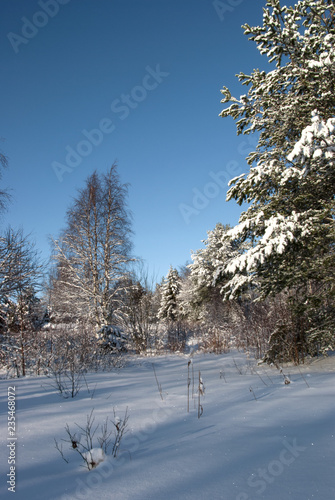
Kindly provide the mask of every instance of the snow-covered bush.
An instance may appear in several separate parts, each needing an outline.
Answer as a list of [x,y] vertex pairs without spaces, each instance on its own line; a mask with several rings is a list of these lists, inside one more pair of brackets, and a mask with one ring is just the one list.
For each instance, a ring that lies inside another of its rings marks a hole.
[[112,325],[105,325],[100,329],[96,335],[97,341],[100,346],[105,349],[108,349],[112,351],[121,352],[125,352],[127,349],[127,338],[124,334],[122,329],[120,327]]
[[[127,407],[123,418],[117,417],[113,407],[113,419],[106,418],[104,422],[100,426],[95,424],[94,408],[87,417],[86,423],[84,427],[75,423],[76,431],[71,430],[67,423],[65,428],[67,435],[67,439],[62,439],[62,441],[70,445],[70,448],[80,455],[88,470],[96,468],[100,463],[104,461],[110,450],[112,457],[116,458],[120,450],[121,442],[127,430],[129,416]],[[69,462],[64,453],[62,445],[55,439],[56,448],[60,453],[65,462]],[[95,435],[100,427],[100,432],[99,437]]]

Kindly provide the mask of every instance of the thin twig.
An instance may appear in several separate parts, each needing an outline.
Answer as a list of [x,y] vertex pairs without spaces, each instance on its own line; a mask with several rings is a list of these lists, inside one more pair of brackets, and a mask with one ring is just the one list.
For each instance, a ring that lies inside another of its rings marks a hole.
[[241,375],[243,374],[242,370],[237,364],[235,360],[235,358],[233,358],[233,361],[236,368],[240,375]]
[[302,373],[298,365],[298,369],[299,371],[301,376],[305,382],[308,388],[310,388],[310,386],[307,381],[303,374]]
[[255,372],[261,380],[265,386],[269,386],[268,385],[263,379],[261,376],[257,371],[256,369]]
[[255,400],[257,401],[257,399],[254,391],[252,387],[250,385],[250,390],[249,388],[250,392],[252,392],[253,395]]
[[161,385],[158,381],[158,380],[155,369],[154,364],[153,362],[152,365],[156,381],[159,392],[162,400],[163,400],[162,389]]
[[63,459],[66,463],[69,463],[69,460],[66,459],[63,453],[62,446],[59,446],[58,442],[57,442],[56,438],[54,438],[56,450],[57,449],[61,455]]
[[223,377],[224,380],[226,384],[227,382],[225,375],[225,374],[223,367],[220,371],[220,378],[221,380]]

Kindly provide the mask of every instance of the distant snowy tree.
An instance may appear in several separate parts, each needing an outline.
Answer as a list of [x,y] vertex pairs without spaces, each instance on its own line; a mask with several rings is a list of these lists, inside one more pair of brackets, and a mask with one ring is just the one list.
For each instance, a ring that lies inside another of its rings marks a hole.
[[184,349],[189,332],[189,328],[185,316],[185,312],[182,301],[182,285],[186,278],[186,275],[182,278],[179,272],[171,266],[167,275],[157,289],[155,295],[160,298],[160,306],[158,312],[158,317],[161,321],[161,325],[167,334],[167,341],[165,344],[166,347],[174,351],[180,351]]
[[161,319],[166,319],[170,321],[174,321],[178,320],[180,314],[178,296],[180,292],[181,282],[179,274],[177,270],[171,266],[161,288],[161,301],[160,308],[158,312],[158,317]]
[[225,237],[231,226],[218,223],[213,230],[209,231],[207,239],[202,241],[204,248],[199,249],[191,254],[192,262],[188,267],[190,274],[187,281],[182,283],[181,300],[182,308],[186,313],[187,317],[197,321],[197,325],[202,344],[205,349],[217,352],[222,352],[228,348],[232,322],[232,306],[223,300],[221,289],[228,278],[224,271],[226,264],[238,256],[243,250],[238,241],[225,240]]
[[16,230],[10,227],[0,235],[0,297],[16,297],[31,287],[36,289],[41,288],[41,283],[43,278],[44,266],[39,257],[39,253],[35,247],[34,243],[28,237],[24,235],[22,229]]
[[192,253],[191,257],[193,261],[189,266],[191,273],[192,279],[196,286],[199,294],[205,294],[210,290],[216,287],[218,283],[224,281],[224,271],[227,264],[233,259],[239,257],[241,250],[238,240],[225,239],[225,236],[230,229],[229,225],[224,226],[219,222],[212,231],[208,231],[208,238],[203,241],[205,248],[200,249]]
[[335,136],[335,25],[335,6],[333,0],[301,0],[292,7],[282,6],[280,0],[269,0],[263,15],[263,27],[244,25],[245,33],[256,43],[261,54],[265,54],[275,67],[269,71],[254,70],[251,75],[239,74],[239,80],[249,88],[248,93],[236,100],[225,86],[221,92],[224,96],[223,103],[231,103],[220,115],[224,117],[230,116],[236,120],[238,134],[257,133],[259,138],[257,148],[246,157],[251,171],[232,180],[226,200],[234,199],[241,205],[244,201],[250,204],[242,214],[238,225],[224,236],[225,240],[250,242],[250,248],[226,264],[223,270],[231,278],[224,286],[225,298],[234,298],[250,285],[257,289],[260,298],[286,290],[295,313],[295,338],[292,349],[295,359],[299,359],[299,353],[311,351],[316,344],[323,349],[334,346],[334,318],[335,266],[334,252]]
[[197,285],[194,281],[192,277],[191,270],[187,267],[187,272],[185,272],[183,277],[182,277],[179,297],[181,314],[184,319],[191,321],[198,321],[201,315],[202,300],[199,298],[197,293],[198,291]]
[[158,308],[154,297],[153,284],[149,277],[147,271],[139,264],[127,278],[128,282],[124,289],[124,297],[122,301],[122,306],[120,310],[120,323],[127,334],[132,347],[139,353],[149,350],[153,351],[159,347],[158,324],[158,320],[157,316]]
[[15,332],[19,332],[19,323],[17,311],[17,304],[7,296],[2,296],[0,302],[0,332],[4,334],[8,333],[10,331]]
[[45,266],[40,260],[38,251],[28,237],[23,235],[22,230],[14,230],[9,227],[0,238],[0,285],[1,319],[2,329],[6,332],[10,347],[9,357],[11,361],[15,362],[17,370],[17,375],[26,375],[26,360],[32,341],[32,334],[38,327],[40,312],[37,306],[40,301],[36,296],[37,291],[41,290],[44,276]]
[[52,269],[50,269],[49,278],[49,282],[47,287],[48,293],[48,302],[51,314],[51,321],[55,324],[70,324],[76,322],[82,321],[88,312],[83,294],[79,294],[75,283],[71,284],[71,269],[64,260],[65,259],[59,260],[57,258],[57,261]]
[[6,321],[7,333],[5,339],[5,346],[7,353],[7,365],[15,367],[16,376],[25,376],[27,368],[35,368],[43,350],[43,346],[39,337],[39,333],[46,320],[46,309],[41,300],[36,294],[33,288],[27,288],[20,293],[17,297],[16,302],[8,301]]
[[[187,280],[187,283],[183,283],[181,296],[182,300],[182,306],[188,317],[195,319],[200,319],[204,317],[208,305],[220,302],[221,307],[222,299],[220,292],[221,288],[218,282],[222,283],[223,279],[221,272],[228,261],[238,254],[237,246],[236,242],[224,241],[224,236],[231,226],[218,223],[215,228],[207,233],[208,235],[207,239],[202,241],[204,248],[199,249],[191,253],[192,263],[188,267],[190,274]],[[220,274],[220,279],[217,278]]]

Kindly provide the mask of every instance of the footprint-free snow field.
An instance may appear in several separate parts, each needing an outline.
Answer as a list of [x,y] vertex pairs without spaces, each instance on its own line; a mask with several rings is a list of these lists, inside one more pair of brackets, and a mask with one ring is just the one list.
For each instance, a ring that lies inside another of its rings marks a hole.
[[[76,397],[66,399],[57,393],[53,380],[46,377],[28,377],[24,379],[1,380],[1,498],[14,498],[18,500],[82,500],[86,499],[139,500],[245,500],[249,499],[286,500],[327,500],[335,497],[335,462],[334,458],[335,432],[335,357],[318,358],[299,367],[285,366],[282,373],[274,367],[258,366],[254,359],[238,352],[219,355],[199,354],[193,356],[171,355],[148,358],[129,358],[126,366],[118,371],[87,374]],[[82,457],[69,444],[65,426],[80,434],[79,425],[84,430],[92,410],[94,419],[93,453],[100,458],[98,466],[89,471]],[[126,410],[129,415],[128,424],[117,455],[99,453],[99,437],[107,417],[117,422],[123,420]],[[15,434],[10,437],[8,423],[8,388],[15,388]],[[63,458],[56,448],[56,441],[62,450]],[[199,398],[199,371],[201,379],[201,393]]]

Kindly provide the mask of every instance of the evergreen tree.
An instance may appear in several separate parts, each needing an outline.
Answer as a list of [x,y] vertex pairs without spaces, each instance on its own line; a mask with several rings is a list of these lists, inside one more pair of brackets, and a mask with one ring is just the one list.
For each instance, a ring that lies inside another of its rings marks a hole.
[[161,299],[160,308],[158,312],[158,317],[161,319],[165,319],[173,322],[178,320],[180,314],[178,296],[180,292],[181,283],[178,271],[171,266],[167,275],[161,287]]
[[[243,26],[246,34],[256,43],[259,51],[267,56],[269,63],[276,63],[269,72],[254,70],[251,75],[239,74],[239,80],[249,88],[247,93],[236,100],[225,86],[221,92],[224,96],[223,103],[231,103],[220,115],[224,117],[231,116],[236,120],[238,134],[256,133],[259,137],[257,148],[246,157],[251,171],[232,180],[227,200],[235,199],[239,204],[249,202],[248,209],[242,213],[238,225],[226,234],[225,239],[250,242],[250,248],[227,263],[223,270],[231,276],[224,288],[226,298],[236,297],[246,288],[255,287],[260,298],[286,290],[295,320],[290,327],[295,329],[293,347],[290,352],[297,362],[300,355],[318,348],[334,347],[334,298],[335,286],[334,261],[335,115],[335,25],[335,6],[332,0],[301,0],[291,7],[281,6],[280,0],[269,0],[263,14],[263,27]],[[281,328],[282,342],[285,336]]]
[[[206,316],[207,305],[222,302],[221,291],[222,284],[225,279],[223,271],[226,263],[239,254],[240,250],[236,241],[225,240],[224,237],[231,226],[218,223],[213,230],[209,231],[207,239],[202,241],[204,248],[199,249],[191,254],[192,262],[188,267],[190,270],[190,277],[188,287],[190,288],[189,299],[189,305],[183,301],[183,308],[189,312],[189,315],[195,319],[200,319]],[[183,297],[186,295],[184,291]]]
[[218,283],[224,281],[224,271],[226,263],[239,256],[242,248],[237,239],[233,240],[225,237],[230,229],[229,225],[223,225],[219,222],[212,231],[208,231],[208,238],[203,241],[205,248],[199,249],[191,255],[193,262],[189,266],[193,280],[196,284],[200,293],[202,289],[209,290],[217,286]]

